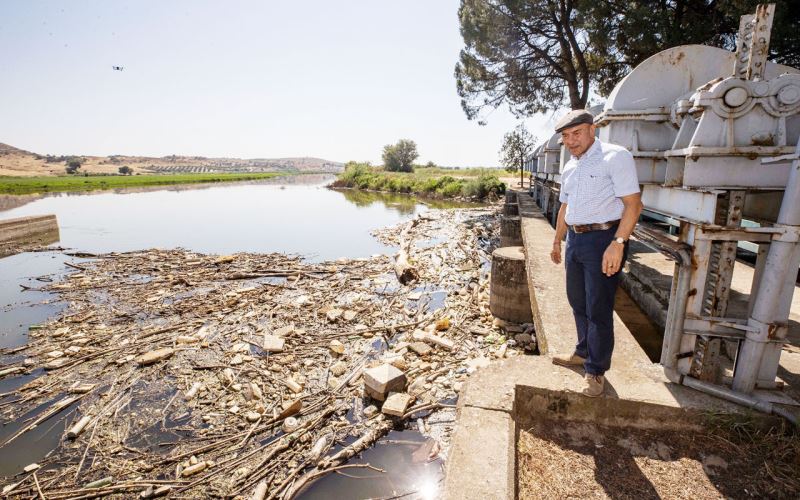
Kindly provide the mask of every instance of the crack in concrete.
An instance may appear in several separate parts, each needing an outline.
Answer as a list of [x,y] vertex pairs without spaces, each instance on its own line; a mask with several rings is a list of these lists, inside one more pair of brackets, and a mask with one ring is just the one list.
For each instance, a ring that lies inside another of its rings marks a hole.
[[473,408],[490,411],[493,411],[503,413],[510,415],[512,414],[512,410],[504,410],[506,409],[487,407],[470,404],[465,403],[463,407],[468,407]]

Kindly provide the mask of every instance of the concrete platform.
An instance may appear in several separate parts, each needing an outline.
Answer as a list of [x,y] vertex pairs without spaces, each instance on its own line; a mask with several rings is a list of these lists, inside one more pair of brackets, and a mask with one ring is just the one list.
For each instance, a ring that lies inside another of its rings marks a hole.
[[5,256],[22,251],[28,248],[50,244],[59,241],[59,229],[56,215],[43,215],[41,216],[33,216],[11,219],[0,220],[0,256]]
[[[724,413],[731,419],[757,420],[773,425],[779,420],[688,388],[669,383],[664,376],[661,366],[651,361],[619,314],[615,314],[615,347],[611,369],[606,375],[607,385],[605,395],[595,399],[581,396],[583,370],[563,368],[552,364],[552,355],[572,353],[576,339],[575,325],[566,296],[564,267],[551,263],[549,255],[555,231],[541,214],[529,211],[528,215],[521,218],[532,310],[541,356],[522,356],[496,362],[474,374],[465,385],[459,399],[458,422],[452,438],[451,450],[446,473],[444,499],[478,498],[507,499],[516,498],[516,430],[536,419],[560,420],[587,421],[614,426],[680,430],[702,428],[709,415]],[[636,307],[630,302],[621,301],[622,309]]]

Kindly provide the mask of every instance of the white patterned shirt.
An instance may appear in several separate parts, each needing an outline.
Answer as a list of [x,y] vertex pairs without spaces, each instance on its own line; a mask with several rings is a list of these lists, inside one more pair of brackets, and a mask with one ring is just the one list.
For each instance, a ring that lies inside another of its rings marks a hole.
[[567,204],[565,220],[568,225],[601,223],[621,219],[624,207],[621,197],[640,192],[635,164],[631,153],[623,147],[595,140],[589,149],[578,159],[573,156],[565,165],[561,178],[560,202]]

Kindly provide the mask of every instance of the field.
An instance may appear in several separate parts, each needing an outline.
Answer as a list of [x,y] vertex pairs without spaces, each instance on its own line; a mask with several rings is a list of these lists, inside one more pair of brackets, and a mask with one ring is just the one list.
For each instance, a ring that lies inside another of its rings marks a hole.
[[229,174],[209,173],[199,173],[195,174],[139,175],[126,176],[120,175],[87,176],[79,175],[75,176],[17,177],[0,176],[0,194],[22,194],[100,190],[131,187],[201,183],[261,180],[288,174],[282,173],[233,173]]
[[491,175],[498,176],[502,174],[506,174],[505,170],[498,169],[474,167],[475,168],[463,168],[459,169],[436,167],[415,166],[414,175],[422,178],[448,176],[456,178],[469,178],[478,177],[486,175]]

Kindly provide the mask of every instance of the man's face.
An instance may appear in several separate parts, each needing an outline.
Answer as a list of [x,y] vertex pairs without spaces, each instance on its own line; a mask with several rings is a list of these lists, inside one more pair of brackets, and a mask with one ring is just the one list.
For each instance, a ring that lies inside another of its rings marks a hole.
[[580,156],[587,151],[594,141],[595,125],[585,124],[581,124],[566,129],[561,132],[562,142],[573,156]]

